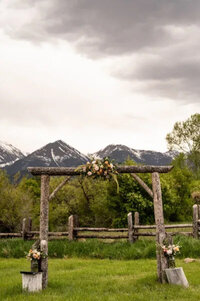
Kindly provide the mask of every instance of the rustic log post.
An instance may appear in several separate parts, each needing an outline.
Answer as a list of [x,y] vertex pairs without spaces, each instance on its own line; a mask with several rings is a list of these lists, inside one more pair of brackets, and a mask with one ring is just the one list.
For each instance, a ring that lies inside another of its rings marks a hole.
[[[137,226],[139,226],[139,212],[135,212],[134,215],[134,226]],[[139,236],[136,236],[134,234],[136,234],[138,233],[138,229],[135,229],[135,227],[134,228],[134,232],[133,236],[134,236],[134,241],[138,240]]]
[[[48,253],[48,223],[49,203],[49,187],[50,177],[47,175],[42,175],[41,178],[41,192],[40,213],[40,247],[42,252],[47,255]],[[44,258],[42,258],[41,263],[41,268],[43,273],[42,278],[42,289],[46,288],[48,281],[48,257]]]
[[153,190],[154,208],[154,212],[156,227],[156,239],[157,247],[156,251],[157,261],[157,268],[158,278],[161,283],[165,283],[166,279],[164,270],[168,267],[167,262],[167,258],[165,257],[163,252],[161,248],[166,237],[165,227],[164,222],[163,210],[162,197],[160,180],[159,173],[155,172],[153,173],[152,174],[152,186]]
[[193,205],[193,237],[198,239],[198,205],[194,204],[196,205]]
[[75,239],[76,237],[76,231],[74,231],[74,228],[77,226],[78,222],[78,216],[76,215],[71,215],[70,217],[69,215],[68,224],[68,239],[71,241]]
[[130,211],[127,216],[128,218],[128,239],[130,243],[133,243],[133,227],[132,214]]
[[25,239],[30,239],[29,233],[32,231],[32,219],[29,217],[26,224],[27,225],[26,228],[26,235]]
[[25,240],[26,240],[26,234],[27,230],[26,225],[27,219],[25,218],[23,218],[22,223],[22,239]]
[[200,205],[198,203],[197,207],[198,205],[198,220],[200,217]]

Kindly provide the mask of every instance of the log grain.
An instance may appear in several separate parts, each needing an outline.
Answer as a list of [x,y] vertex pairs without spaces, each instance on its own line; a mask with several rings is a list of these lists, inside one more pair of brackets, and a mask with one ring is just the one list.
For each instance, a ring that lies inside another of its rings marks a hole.
[[166,236],[163,211],[162,196],[161,187],[159,174],[155,171],[152,175],[152,184],[153,192],[154,208],[154,212],[156,227],[156,238],[157,248],[156,252],[157,260],[157,268],[158,278],[161,283],[165,283],[166,281],[165,270],[168,266],[167,262],[167,258],[165,257],[161,247],[164,243]]
[[106,239],[124,239],[122,238],[126,239],[128,238],[128,234],[126,235],[118,235],[114,236],[108,235],[95,235],[97,234],[91,235],[77,234],[77,236],[75,237],[80,238],[85,238],[85,239],[89,238],[93,238]]
[[[80,175],[81,171],[74,167],[28,167],[28,171],[33,175],[40,175],[59,176],[65,176],[63,175],[73,176]],[[154,166],[149,165],[145,166],[118,166],[117,168],[117,172],[120,173],[151,173],[155,172],[162,173],[167,173],[172,170],[173,166]]]
[[[41,250],[44,254],[48,254],[48,225],[49,205],[49,187],[50,177],[47,175],[42,175],[41,178],[41,191],[40,212],[40,246]],[[43,289],[47,287],[48,279],[48,257],[41,259],[41,268],[43,272],[42,275],[42,287]]]
[[81,227],[75,227],[74,230],[77,231],[85,231],[89,232],[87,231],[91,232],[89,231],[94,232],[128,232],[128,228],[114,228],[116,229],[110,228],[97,228]]
[[132,214],[130,211],[127,216],[128,220],[128,232],[129,242],[132,243],[133,243],[133,225]]

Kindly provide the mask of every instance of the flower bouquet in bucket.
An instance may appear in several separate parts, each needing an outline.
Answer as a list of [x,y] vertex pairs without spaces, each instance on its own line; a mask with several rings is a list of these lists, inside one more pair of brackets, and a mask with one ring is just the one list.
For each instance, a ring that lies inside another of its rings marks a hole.
[[27,255],[26,256],[27,259],[31,261],[31,270],[32,272],[36,272],[41,271],[41,260],[42,258],[46,258],[48,256],[44,254],[44,253],[37,249],[30,249]]
[[26,256],[27,259],[31,261],[31,271],[34,272],[38,272],[40,268],[40,262],[41,256],[41,252],[36,249],[30,249],[27,255]]
[[165,257],[167,257],[168,265],[169,268],[174,268],[176,267],[175,262],[175,257],[180,251],[180,246],[172,244],[171,246],[171,244],[167,246],[165,245],[162,246],[163,254],[164,252]]

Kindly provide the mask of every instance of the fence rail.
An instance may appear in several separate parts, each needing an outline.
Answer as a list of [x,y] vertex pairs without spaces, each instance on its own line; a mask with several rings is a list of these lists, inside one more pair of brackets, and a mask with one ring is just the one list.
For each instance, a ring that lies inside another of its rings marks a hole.
[[[128,219],[128,228],[118,228],[92,227],[79,227],[78,216],[76,215],[71,215],[68,220],[68,231],[58,232],[49,232],[48,235],[49,237],[54,238],[66,237],[70,240],[74,240],[82,238],[87,239],[97,238],[100,239],[126,239],[131,243],[135,241],[140,237],[156,237],[156,230],[156,225],[139,225],[139,213],[135,211],[133,219],[132,214],[133,213],[129,213],[127,217]],[[172,231],[166,233],[173,236],[179,234],[200,238],[200,209],[199,205],[193,205],[193,223],[183,224],[177,224],[165,225],[166,230],[170,229]],[[28,219],[24,218],[22,224],[22,231],[18,233],[0,233],[0,238],[13,238],[20,237],[25,240],[34,239],[39,236],[39,231],[32,231],[32,222],[30,218]],[[189,231],[183,231],[187,229]]]

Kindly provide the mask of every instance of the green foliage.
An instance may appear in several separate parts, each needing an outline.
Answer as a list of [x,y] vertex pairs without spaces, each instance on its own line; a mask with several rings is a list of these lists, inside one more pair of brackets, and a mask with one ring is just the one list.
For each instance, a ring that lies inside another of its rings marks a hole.
[[199,115],[198,113],[193,115],[185,121],[181,122],[176,122],[173,129],[172,133],[168,134],[166,138],[170,149],[172,150],[175,149],[184,153],[192,152],[195,151],[199,152],[200,150],[200,113]]
[[0,232],[12,232],[21,230],[21,222],[23,218],[29,216],[31,213],[31,204],[32,200],[28,191],[25,191],[20,185],[18,186],[11,184],[6,174],[0,169]]
[[187,163],[188,166],[196,173],[199,178],[200,176],[200,113],[199,115],[198,113],[193,115],[185,121],[181,122],[176,122],[174,126],[173,130],[171,133],[167,134],[166,138],[170,150],[177,150],[185,154],[185,159]]

